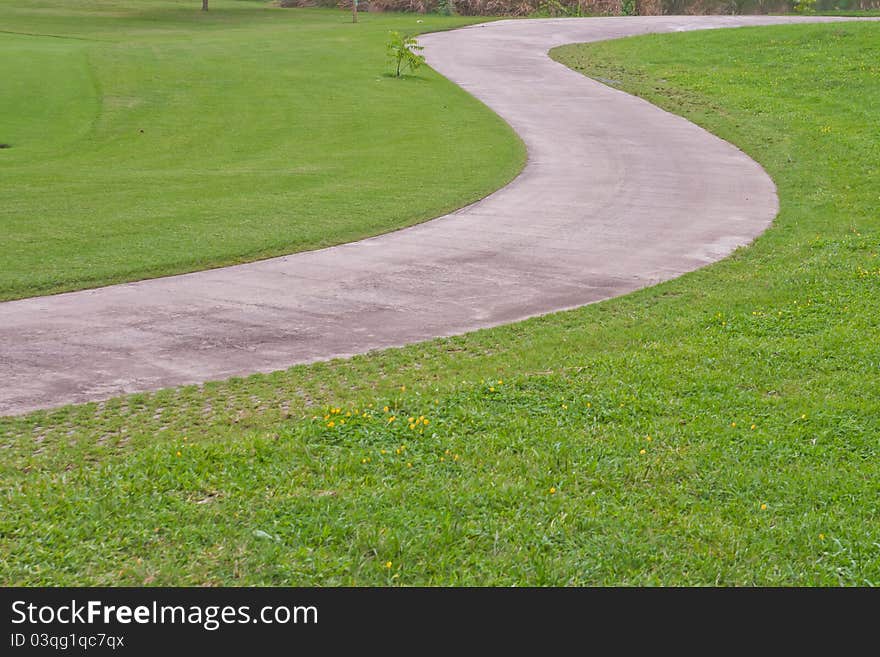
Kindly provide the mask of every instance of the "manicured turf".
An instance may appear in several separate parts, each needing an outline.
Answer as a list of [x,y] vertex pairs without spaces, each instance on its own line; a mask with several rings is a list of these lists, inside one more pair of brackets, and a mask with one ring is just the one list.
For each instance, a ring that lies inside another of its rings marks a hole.
[[279,9],[266,2],[214,0],[206,14],[191,0],[23,0],[0,5],[0,142],[12,145],[0,151],[2,262],[0,269],[0,300],[199,269],[344,242],[432,218],[484,196],[512,179],[524,162],[524,147],[505,123],[469,95],[425,67],[400,81],[387,76],[385,44],[389,30],[412,32],[443,29],[476,21],[457,17],[364,14],[355,26],[346,11]]
[[862,585],[880,583],[878,496],[880,437],[880,250],[878,112],[880,105],[880,24],[781,27],[655,36],[555,51],[558,58],[686,115],[745,148],[778,182],[783,210],[775,226],[753,245],[718,264],[649,290],[585,308],[456,338],[268,375],[131,397],[2,421],[3,471],[0,523],[0,582],[18,584],[664,584]]

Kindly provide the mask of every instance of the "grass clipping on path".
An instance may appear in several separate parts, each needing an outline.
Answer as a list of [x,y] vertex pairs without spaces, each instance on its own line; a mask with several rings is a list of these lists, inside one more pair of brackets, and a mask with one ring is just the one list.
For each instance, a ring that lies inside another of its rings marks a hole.
[[634,91],[736,143],[763,164],[778,183],[782,210],[775,226],[753,245],[714,266],[616,300],[461,337],[250,378],[141,395],[2,421],[3,471],[0,580],[14,584],[359,584],[860,585],[880,583],[878,500],[880,433],[880,250],[878,114],[880,103],[879,25],[819,25],[744,29],[647,37],[556,50],[560,61]]

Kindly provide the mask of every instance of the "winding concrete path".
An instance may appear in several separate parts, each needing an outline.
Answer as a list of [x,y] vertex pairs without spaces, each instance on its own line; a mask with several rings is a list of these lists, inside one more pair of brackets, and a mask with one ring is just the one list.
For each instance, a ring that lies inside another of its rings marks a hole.
[[774,185],[760,167],[733,146],[645,102],[588,79],[549,59],[546,51],[557,45],[649,33],[830,19],[762,17],[649,17],[504,21],[421,37],[429,64],[479,98],[509,122],[527,143],[529,163],[515,182],[478,203],[428,223],[351,244],[210,271],[0,304],[0,415],[276,369],[302,363],[460,333],[601,300],[675,277],[721,258],[761,233],[778,212]]

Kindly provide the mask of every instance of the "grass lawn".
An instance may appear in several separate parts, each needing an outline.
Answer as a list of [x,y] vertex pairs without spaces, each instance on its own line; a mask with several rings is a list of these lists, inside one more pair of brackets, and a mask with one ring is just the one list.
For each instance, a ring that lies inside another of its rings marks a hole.
[[643,37],[554,51],[558,59],[691,118],[742,147],[765,166],[779,185],[782,211],[775,225],[752,246],[713,266],[622,298],[497,329],[267,375],[134,396],[1,421],[0,581],[7,584],[353,584],[860,585],[880,583],[880,313],[880,147],[880,24],[757,28]]
[[438,30],[474,22],[473,18],[364,14],[356,26],[346,11],[278,9],[262,1],[212,0],[210,12],[201,12],[198,0],[21,0],[0,4],[0,80],[0,142],[12,147],[0,150],[2,262],[0,269],[0,300],[194,270],[340,243],[429,219],[483,197],[509,181],[524,164],[524,146],[505,123],[469,95],[425,67],[403,80],[389,78],[384,48],[389,29],[407,32]]

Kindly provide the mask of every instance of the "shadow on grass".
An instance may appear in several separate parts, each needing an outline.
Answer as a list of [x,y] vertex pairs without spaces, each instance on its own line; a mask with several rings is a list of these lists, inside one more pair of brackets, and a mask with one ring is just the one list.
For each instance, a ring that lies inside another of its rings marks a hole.
[[402,74],[398,76],[393,73],[387,72],[382,74],[382,78],[393,80],[421,82],[429,82],[428,78],[419,75],[411,74]]

